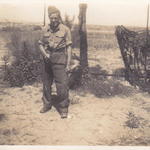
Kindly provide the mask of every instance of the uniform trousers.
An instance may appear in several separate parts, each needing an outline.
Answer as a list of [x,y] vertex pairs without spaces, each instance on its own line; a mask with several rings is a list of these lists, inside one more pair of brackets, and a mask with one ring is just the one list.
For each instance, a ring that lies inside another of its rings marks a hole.
[[49,60],[45,60],[44,58],[43,69],[43,73],[42,77],[43,83],[43,95],[42,99],[44,104],[44,106],[51,107],[53,102],[52,101],[52,87],[53,81],[55,81],[57,94],[57,105],[60,111],[68,112],[69,102],[69,92],[68,81],[68,77],[65,69],[66,65],[64,64],[53,63]]

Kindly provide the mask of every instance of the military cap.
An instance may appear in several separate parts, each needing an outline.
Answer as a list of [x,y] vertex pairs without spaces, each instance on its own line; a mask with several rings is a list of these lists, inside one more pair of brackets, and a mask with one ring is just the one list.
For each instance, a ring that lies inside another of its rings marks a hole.
[[48,6],[48,14],[50,14],[50,15],[54,13],[58,13],[60,16],[60,11],[54,6]]

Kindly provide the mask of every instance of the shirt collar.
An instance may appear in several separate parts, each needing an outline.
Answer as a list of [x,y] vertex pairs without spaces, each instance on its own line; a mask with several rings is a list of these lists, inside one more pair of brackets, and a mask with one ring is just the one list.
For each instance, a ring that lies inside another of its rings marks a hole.
[[51,31],[49,32],[54,33],[60,30],[60,24],[53,30],[50,25],[49,23],[48,25],[48,31]]

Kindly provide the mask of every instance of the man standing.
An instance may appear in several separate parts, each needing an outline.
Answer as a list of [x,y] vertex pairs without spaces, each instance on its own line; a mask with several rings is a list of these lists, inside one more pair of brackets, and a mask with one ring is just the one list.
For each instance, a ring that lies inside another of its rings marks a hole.
[[70,69],[71,55],[71,43],[72,45],[71,38],[71,34],[69,28],[62,24],[62,22],[60,12],[56,7],[50,6],[48,8],[48,15],[50,20],[50,24],[46,28],[43,36],[39,42],[39,47],[44,59],[43,76],[43,95],[42,99],[44,104],[43,107],[40,112],[44,113],[51,109],[52,105],[52,102],[51,87],[54,79],[56,85],[58,101],[58,109],[61,116],[61,118],[67,118],[68,113],[69,101],[69,95],[68,80],[67,73]]

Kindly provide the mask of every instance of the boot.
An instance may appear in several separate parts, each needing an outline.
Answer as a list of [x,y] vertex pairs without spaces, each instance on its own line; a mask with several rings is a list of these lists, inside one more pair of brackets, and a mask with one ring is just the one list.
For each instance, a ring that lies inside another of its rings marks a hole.
[[41,108],[40,113],[45,113],[50,110],[52,106],[46,106],[44,105],[42,109]]
[[68,117],[68,108],[61,108],[59,109],[61,118],[64,119]]

